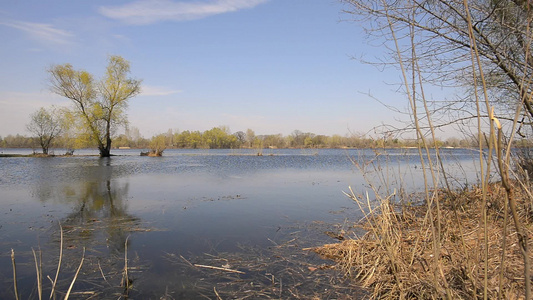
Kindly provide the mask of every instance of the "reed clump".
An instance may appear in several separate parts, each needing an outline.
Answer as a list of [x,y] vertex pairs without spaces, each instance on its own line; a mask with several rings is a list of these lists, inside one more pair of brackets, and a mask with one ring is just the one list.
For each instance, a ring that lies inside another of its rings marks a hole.
[[[402,207],[389,199],[383,199],[373,205],[364,198],[366,217],[357,225],[365,229],[365,234],[348,239],[338,243],[324,245],[313,250],[321,256],[336,261],[338,267],[368,290],[370,299],[472,299],[483,298],[484,290],[484,250],[488,247],[487,295],[489,299],[521,299],[524,294],[524,262],[516,236],[516,231],[510,218],[506,218],[505,214],[507,197],[505,189],[498,183],[492,183],[487,186],[487,229],[489,238],[486,243],[483,238],[484,229],[482,219],[482,191],[480,187],[474,187],[459,193],[446,193],[441,196],[441,228],[439,254],[438,260],[434,259],[435,243],[430,224],[437,221],[429,218],[428,210],[432,208],[425,205]],[[528,235],[532,234],[533,227],[532,220],[531,198],[518,182],[513,182],[514,196],[516,200],[520,221]],[[350,196],[361,205],[363,199],[352,192]],[[504,227],[504,219],[509,223]]]

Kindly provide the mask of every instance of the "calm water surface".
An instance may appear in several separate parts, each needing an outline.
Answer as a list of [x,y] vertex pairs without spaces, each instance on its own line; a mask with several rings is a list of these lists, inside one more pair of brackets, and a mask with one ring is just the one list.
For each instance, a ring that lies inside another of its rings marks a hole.
[[[253,155],[254,151],[236,150],[167,150],[161,158],[141,157],[138,150],[114,151],[115,157],[107,158],[80,155],[98,154],[93,150],[77,151],[78,156],[47,158],[0,158],[0,252],[1,299],[14,299],[10,252],[14,249],[17,260],[19,290],[25,299],[35,294],[35,269],[31,249],[42,249],[44,274],[53,277],[59,254],[59,223],[64,229],[65,265],[60,286],[64,293],[85,249],[87,259],[75,287],[79,291],[102,290],[95,298],[116,298],[116,291],[106,292],[108,287],[119,285],[126,251],[135,281],[130,296],[137,299],[157,299],[166,293],[176,298],[201,298],[205,295],[214,298],[215,294],[196,290],[198,279],[186,272],[188,262],[194,262],[204,255],[216,256],[222,253],[237,253],[246,249],[264,249],[297,238],[300,244],[293,251],[301,253],[301,248],[334,242],[324,231],[360,219],[361,215],[352,201],[341,193],[351,186],[360,193],[370,189],[362,174],[352,161],[376,161],[367,166],[367,175],[381,192],[401,188],[414,192],[420,185],[422,173],[416,150],[390,150],[386,155],[367,150],[265,150],[263,156]],[[450,150],[445,153],[447,167],[458,182],[465,182],[460,178],[475,180],[474,153],[467,150]],[[30,150],[0,149],[5,153],[26,153]],[[110,283],[103,279],[102,273],[114,281]],[[307,254],[310,261],[318,259],[311,254]],[[84,300],[91,295],[76,295]]]

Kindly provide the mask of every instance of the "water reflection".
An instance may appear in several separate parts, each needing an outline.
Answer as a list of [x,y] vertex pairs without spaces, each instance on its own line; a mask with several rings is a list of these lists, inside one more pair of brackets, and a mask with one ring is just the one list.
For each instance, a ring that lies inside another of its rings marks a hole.
[[[7,178],[5,186],[0,183],[0,203],[3,209],[3,216],[0,221],[0,250],[6,254],[11,247],[15,250],[18,264],[19,280],[19,289],[24,299],[29,298],[35,284],[35,270],[31,249],[42,250],[43,264],[43,274],[54,277],[59,258],[60,236],[59,223],[63,229],[63,256],[59,283],[57,287],[59,291],[66,291],[82,257],[83,248],[86,249],[82,272],[75,288],[77,292],[90,291],[98,291],[97,298],[109,298],[116,293],[124,293],[121,287],[126,241],[130,244],[136,239],[128,238],[131,232],[144,231],[144,224],[136,211],[134,214],[129,206],[132,184],[127,174],[128,167],[120,165],[121,160],[97,159],[92,158],[66,158],[6,160],[5,164],[0,164],[0,177]],[[0,299],[13,299],[13,282],[7,279],[11,268],[10,260],[0,260],[0,277],[5,278],[0,286]],[[49,294],[51,286],[48,281],[43,283],[44,294]],[[140,268],[134,261],[130,261],[136,268]],[[106,280],[102,279],[102,274],[106,275]]]
[[65,194],[70,199],[78,199],[71,213],[66,216],[61,222],[66,229],[68,229],[69,239],[77,240],[85,246],[90,247],[94,242],[98,243],[101,242],[100,234],[105,232],[105,239],[108,248],[114,252],[119,253],[124,252],[125,242],[130,229],[140,223],[140,218],[132,215],[128,214],[126,200],[128,195],[129,183],[119,183],[108,180],[103,181],[94,181],[82,183],[77,189],[71,186],[64,190]]
[[124,252],[126,239],[130,231],[136,229],[141,222],[139,217],[129,214],[127,202],[130,187],[129,181],[117,175],[110,158],[104,158],[93,161],[89,164],[78,164],[71,166],[64,164],[59,168],[56,161],[50,160],[39,161],[37,179],[31,193],[42,203],[58,204],[70,207],[70,212],[62,216],[59,221],[65,230],[65,239],[74,247],[99,248],[105,245],[110,251],[117,254]]

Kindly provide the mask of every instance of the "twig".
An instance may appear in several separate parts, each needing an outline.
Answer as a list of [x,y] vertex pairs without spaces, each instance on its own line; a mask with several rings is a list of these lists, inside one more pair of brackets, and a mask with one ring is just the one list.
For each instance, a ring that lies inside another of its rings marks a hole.
[[204,265],[198,264],[194,264],[195,267],[199,267],[202,268],[218,270],[235,273],[244,274],[246,273],[241,271],[226,268],[213,266]]

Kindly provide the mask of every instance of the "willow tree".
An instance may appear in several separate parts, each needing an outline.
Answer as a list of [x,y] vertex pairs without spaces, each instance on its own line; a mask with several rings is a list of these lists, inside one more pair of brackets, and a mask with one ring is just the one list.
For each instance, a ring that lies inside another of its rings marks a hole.
[[52,92],[71,100],[74,105],[74,111],[85,132],[89,136],[91,141],[97,145],[101,157],[109,157],[112,143],[112,137],[117,128],[127,123],[126,112],[129,99],[140,93],[141,80],[129,78],[130,68],[129,62],[120,56],[110,56],[104,77],[96,81],[91,74],[83,70],[75,70],[70,64],[56,65],[51,67],[48,71],[50,75],[51,88]]

